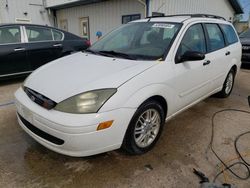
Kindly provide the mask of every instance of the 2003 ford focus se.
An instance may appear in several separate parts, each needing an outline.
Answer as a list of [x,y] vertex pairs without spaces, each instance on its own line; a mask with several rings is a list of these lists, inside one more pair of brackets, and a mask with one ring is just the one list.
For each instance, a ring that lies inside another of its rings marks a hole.
[[230,23],[217,16],[205,15],[182,15],[178,16],[158,17],[144,19],[126,24],[108,34],[86,51],[77,53],[54,61],[40,68],[31,74],[15,94],[18,120],[20,125],[27,133],[44,146],[59,153],[72,156],[87,156],[121,148],[132,154],[141,154],[150,150],[155,144],[160,136],[165,121],[207,97],[215,94],[220,97],[228,97],[233,89],[235,75],[238,71],[241,64],[241,45],[234,29]]

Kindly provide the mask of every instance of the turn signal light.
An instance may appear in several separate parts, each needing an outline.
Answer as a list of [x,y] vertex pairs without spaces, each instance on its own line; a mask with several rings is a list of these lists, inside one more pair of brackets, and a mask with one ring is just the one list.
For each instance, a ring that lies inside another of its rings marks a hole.
[[97,131],[101,130],[106,129],[112,126],[113,120],[109,121],[108,121],[100,123],[97,128]]

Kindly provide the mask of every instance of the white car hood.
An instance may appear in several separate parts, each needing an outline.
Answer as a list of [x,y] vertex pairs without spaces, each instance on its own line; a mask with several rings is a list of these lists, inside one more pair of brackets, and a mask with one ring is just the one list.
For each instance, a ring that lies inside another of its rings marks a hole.
[[117,88],[125,82],[149,68],[157,64],[155,61],[138,61],[122,59],[118,59],[79,52],[75,54],[61,58],[45,65],[33,72],[27,79],[24,84],[24,86],[42,94],[43,95],[58,103],[72,96],[88,91],[105,88]]

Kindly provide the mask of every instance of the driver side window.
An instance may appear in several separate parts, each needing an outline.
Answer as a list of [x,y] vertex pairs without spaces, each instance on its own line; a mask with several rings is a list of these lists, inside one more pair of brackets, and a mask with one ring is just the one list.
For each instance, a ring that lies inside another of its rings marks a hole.
[[182,56],[188,51],[193,51],[202,53],[206,53],[206,45],[204,33],[203,29],[201,24],[197,24],[192,26],[186,31],[186,32],[179,47],[177,52],[178,56]]

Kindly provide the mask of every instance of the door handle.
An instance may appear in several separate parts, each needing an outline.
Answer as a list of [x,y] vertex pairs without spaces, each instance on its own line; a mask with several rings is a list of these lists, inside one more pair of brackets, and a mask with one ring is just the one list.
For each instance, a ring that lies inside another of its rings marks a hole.
[[232,53],[229,51],[224,54],[227,56],[231,54]]
[[14,50],[15,52],[20,51],[25,51],[25,48],[15,48]]
[[61,47],[63,45],[61,44],[54,44],[53,47]]
[[208,61],[203,62],[203,66],[206,66],[210,64],[212,62],[210,60],[206,60]]

